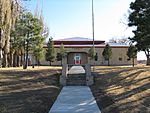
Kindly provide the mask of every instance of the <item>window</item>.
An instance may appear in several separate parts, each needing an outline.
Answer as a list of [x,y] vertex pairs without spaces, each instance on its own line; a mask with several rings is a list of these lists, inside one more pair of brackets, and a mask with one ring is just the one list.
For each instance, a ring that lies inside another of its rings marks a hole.
[[119,61],[122,61],[122,58],[120,56]]
[[127,61],[130,61],[132,59],[128,58]]

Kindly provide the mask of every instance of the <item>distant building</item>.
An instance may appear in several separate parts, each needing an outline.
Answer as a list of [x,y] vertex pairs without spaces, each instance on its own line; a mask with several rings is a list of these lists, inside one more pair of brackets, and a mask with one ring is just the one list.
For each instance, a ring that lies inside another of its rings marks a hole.
[[[98,57],[97,61],[91,60],[90,59],[88,56],[88,52],[91,47],[92,47],[93,41],[92,39],[77,37],[72,37],[74,38],[69,38],[57,40],[54,40],[54,45],[56,52],[56,56],[58,52],[59,54],[60,49],[60,45],[63,44],[65,49],[66,49],[67,53],[66,59],[65,57],[63,60],[63,64],[77,64],[75,65],[82,64],[88,64],[88,63],[92,65],[107,65],[107,61],[103,58],[102,53],[104,48],[106,44],[105,41],[96,40],[94,41],[96,53]],[[129,45],[121,44],[115,44],[109,43],[112,49],[112,56],[110,60],[110,65],[130,65],[132,64],[132,60],[129,60],[126,54],[128,49]],[[42,59],[41,62],[42,65],[49,65],[49,62],[44,59]],[[61,65],[61,61],[59,61],[55,60],[52,64],[53,65]],[[47,45],[44,45],[44,48],[47,48]],[[137,63],[137,59],[135,59],[136,64]]]

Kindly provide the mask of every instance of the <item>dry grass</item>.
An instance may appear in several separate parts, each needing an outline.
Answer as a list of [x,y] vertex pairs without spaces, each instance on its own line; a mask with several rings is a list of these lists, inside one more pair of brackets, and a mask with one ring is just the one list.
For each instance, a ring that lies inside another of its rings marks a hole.
[[21,71],[25,71],[32,70],[30,71],[41,70],[45,70],[50,69],[54,70],[61,69],[61,66],[34,66],[34,68],[31,67],[33,66],[28,66],[28,68],[27,69],[23,69],[23,67],[12,67],[4,68],[0,68],[1,71],[8,70],[9,71],[13,70],[18,71],[16,70]]
[[126,66],[119,67],[119,66],[110,67],[104,66],[99,66],[98,68],[97,66],[95,72],[96,70],[95,84],[92,86],[91,87],[93,93],[96,99],[98,104],[102,111],[102,113],[150,113],[150,67],[142,66],[137,66],[134,68]]
[[59,82],[59,79],[60,67],[46,67],[42,66],[44,67],[35,67],[33,70],[30,66],[27,70],[23,70],[22,68],[0,68],[0,113],[47,113],[54,102],[61,89],[58,82]]

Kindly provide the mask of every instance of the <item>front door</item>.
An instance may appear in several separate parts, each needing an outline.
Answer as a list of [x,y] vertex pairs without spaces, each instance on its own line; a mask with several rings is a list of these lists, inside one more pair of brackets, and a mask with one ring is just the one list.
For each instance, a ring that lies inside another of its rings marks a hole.
[[74,56],[74,63],[77,65],[81,64],[81,57],[80,53],[75,53]]

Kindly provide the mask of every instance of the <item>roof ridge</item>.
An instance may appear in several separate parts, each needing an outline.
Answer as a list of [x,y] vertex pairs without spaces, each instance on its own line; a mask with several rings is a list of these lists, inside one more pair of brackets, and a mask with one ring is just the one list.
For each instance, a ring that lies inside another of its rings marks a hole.
[[53,41],[92,41],[92,39],[91,38],[79,37],[71,37],[69,38],[57,39]]

